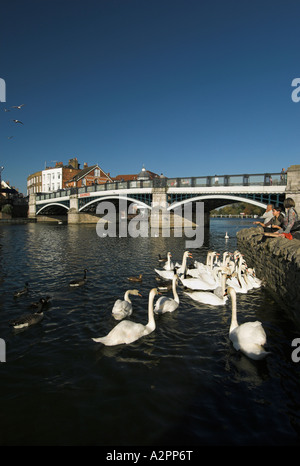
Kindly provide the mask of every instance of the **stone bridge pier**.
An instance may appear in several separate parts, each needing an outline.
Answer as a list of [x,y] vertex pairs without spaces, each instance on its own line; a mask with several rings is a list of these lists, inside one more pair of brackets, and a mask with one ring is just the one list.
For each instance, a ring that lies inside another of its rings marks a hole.
[[295,207],[299,217],[300,215],[300,165],[291,165],[287,170],[287,184],[286,189],[285,198],[291,197],[295,202],[296,206]]

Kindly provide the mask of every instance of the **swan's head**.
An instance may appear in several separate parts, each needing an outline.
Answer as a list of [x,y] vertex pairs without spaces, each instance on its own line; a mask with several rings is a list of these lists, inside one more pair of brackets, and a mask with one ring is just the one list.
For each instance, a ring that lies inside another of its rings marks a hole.
[[149,294],[150,295],[154,296],[158,294],[163,294],[159,292],[157,288],[153,288],[153,290],[152,288]]
[[143,296],[139,293],[139,290],[133,289],[135,290],[130,290],[130,294],[139,296]]

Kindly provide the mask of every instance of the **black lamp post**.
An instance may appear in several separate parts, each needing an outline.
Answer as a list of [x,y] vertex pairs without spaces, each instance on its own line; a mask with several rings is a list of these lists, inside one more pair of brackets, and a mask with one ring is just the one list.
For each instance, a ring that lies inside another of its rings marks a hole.
[[4,166],[0,166],[0,192],[2,189],[2,180],[1,176],[3,169],[4,171]]

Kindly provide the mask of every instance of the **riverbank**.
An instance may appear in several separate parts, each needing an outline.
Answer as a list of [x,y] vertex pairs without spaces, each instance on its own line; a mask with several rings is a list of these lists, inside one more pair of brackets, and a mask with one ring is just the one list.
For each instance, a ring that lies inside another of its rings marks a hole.
[[297,325],[300,326],[300,240],[290,240],[281,237],[277,238],[270,237],[263,241],[262,229],[258,227],[254,227],[241,230],[237,233],[237,242],[238,248],[244,255],[247,263],[249,267],[255,268],[257,277],[264,280],[266,288],[271,292],[274,298],[289,314]]
[[3,224],[21,224],[32,223],[36,223],[36,219],[32,218],[28,218],[26,217],[24,218],[1,218],[0,221],[0,225]]

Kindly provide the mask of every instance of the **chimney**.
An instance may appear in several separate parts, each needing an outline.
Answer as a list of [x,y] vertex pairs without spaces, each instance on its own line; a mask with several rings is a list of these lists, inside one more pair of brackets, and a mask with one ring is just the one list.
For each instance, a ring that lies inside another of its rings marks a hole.
[[85,161],[84,163],[84,168],[87,168],[88,166],[88,165]]
[[79,167],[78,161],[77,158],[72,158],[74,159],[69,159],[69,165],[71,165],[74,169],[78,169]]

